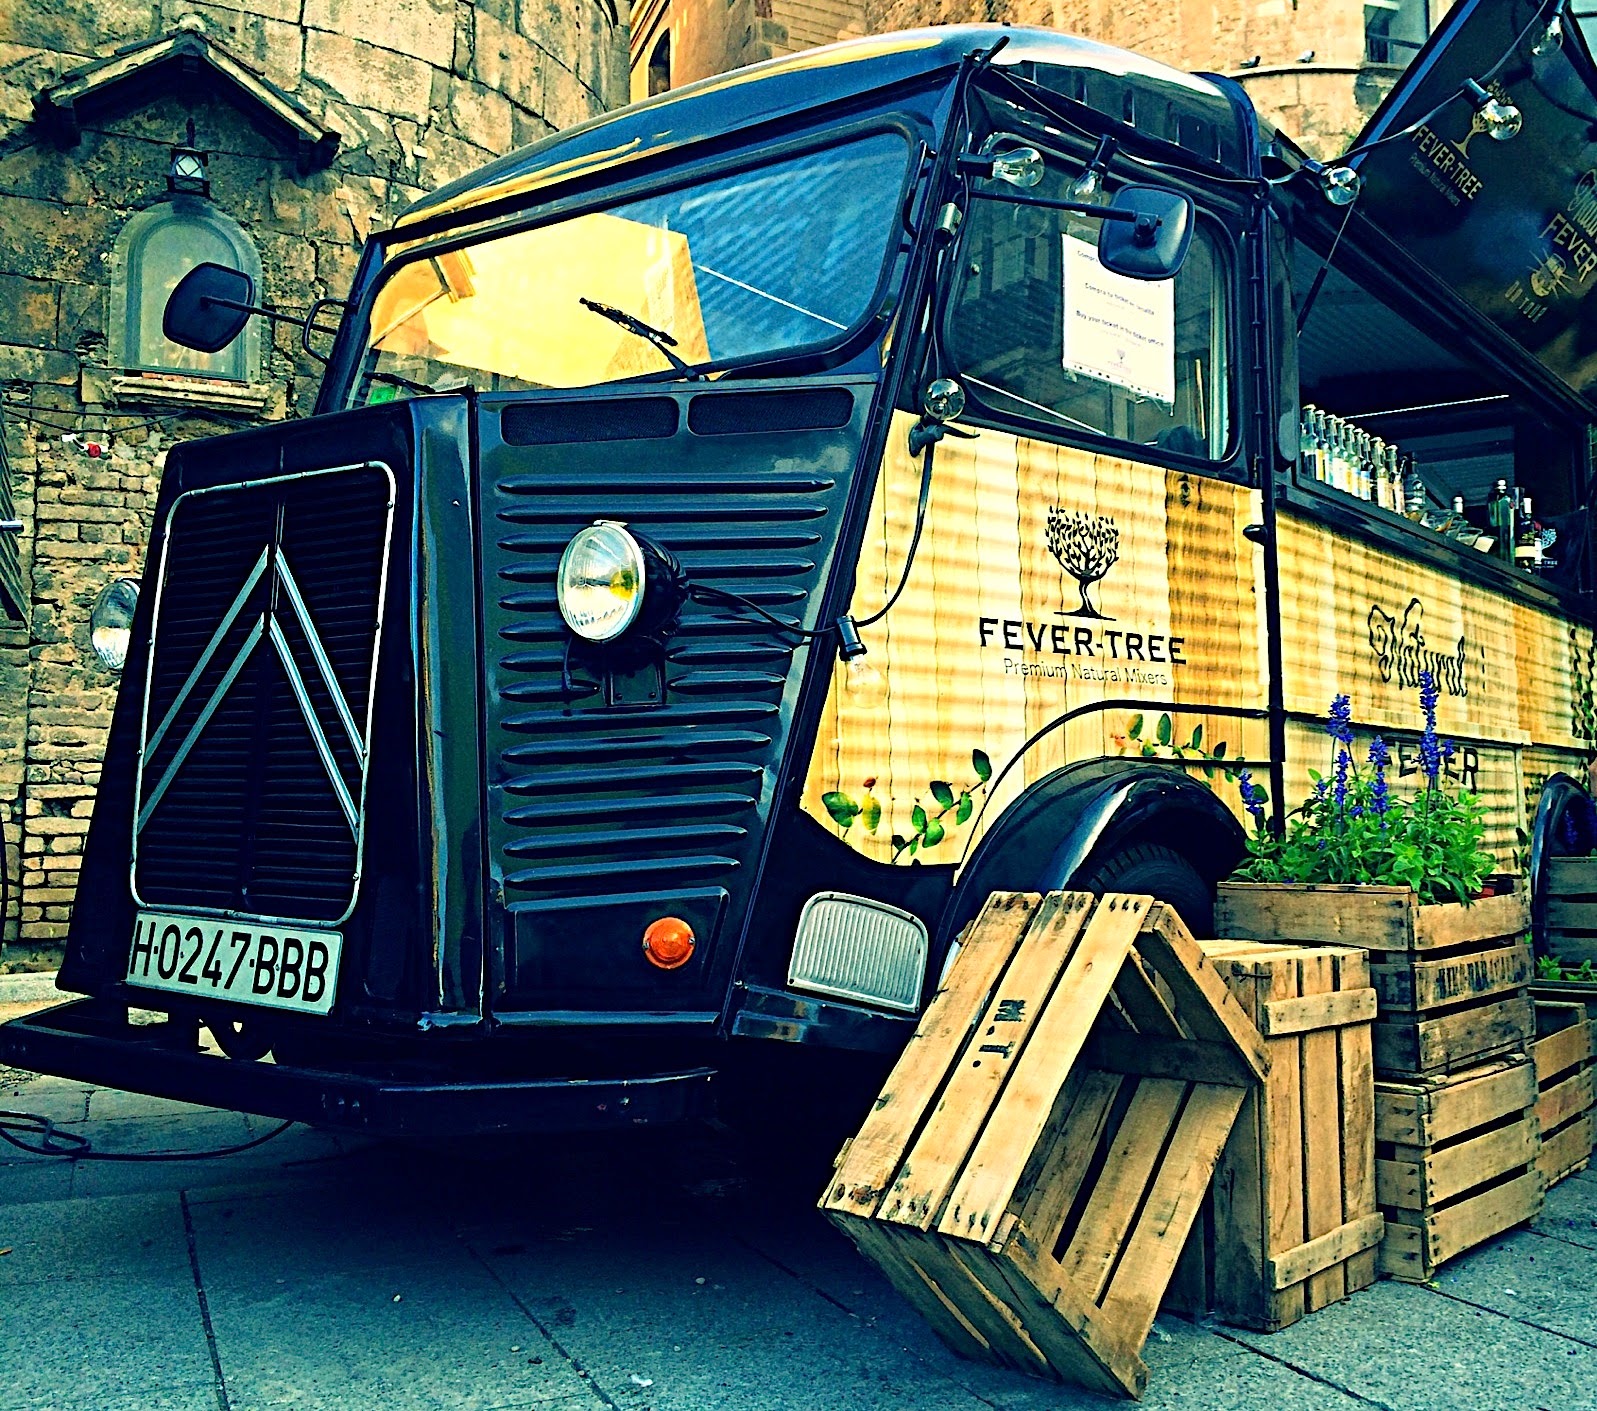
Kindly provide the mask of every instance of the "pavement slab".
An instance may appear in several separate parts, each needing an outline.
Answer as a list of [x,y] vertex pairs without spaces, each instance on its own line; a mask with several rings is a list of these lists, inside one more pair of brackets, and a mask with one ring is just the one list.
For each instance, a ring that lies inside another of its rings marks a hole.
[[[73,1162],[0,1152],[0,1307],[26,1316],[0,1317],[0,1411],[420,1411],[1086,1411],[1112,1404],[1082,1391],[960,1359],[941,1344],[877,1271],[814,1209],[809,1177],[772,1173],[723,1133],[705,1129],[497,1144],[398,1146],[297,1127],[253,1150],[214,1160],[147,1163]],[[1271,1337],[1161,1315],[1143,1355],[1150,1369],[1147,1411],[1355,1411],[1596,1411],[1597,1176],[1585,1172],[1554,1189],[1539,1220],[1447,1265],[1431,1287],[1382,1283]],[[268,1132],[271,1122],[56,1082],[11,1079],[0,1105],[49,1113],[102,1150],[198,1149]]]

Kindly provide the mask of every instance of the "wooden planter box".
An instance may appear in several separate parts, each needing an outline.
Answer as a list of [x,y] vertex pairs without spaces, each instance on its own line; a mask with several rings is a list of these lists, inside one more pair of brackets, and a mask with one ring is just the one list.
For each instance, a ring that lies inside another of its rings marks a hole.
[[1597,858],[1555,858],[1547,859],[1547,945],[1549,953],[1571,969],[1590,959],[1597,967]]
[[1526,1056],[1518,1055],[1451,1076],[1376,1083],[1375,1114],[1377,1195],[1387,1224],[1379,1255],[1382,1272],[1410,1281],[1427,1281],[1444,1261],[1539,1213],[1546,1185],[1538,1169],[1537,1085],[1534,1065]]
[[1537,1038],[1530,1046],[1538,1087],[1536,1110],[1541,1141],[1538,1166],[1548,1186],[1586,1167],[1593,1151],[1594,1116],[1594,1026],[1582,1004],[1536,1003]]
[[1200,942],[1200,948],[1264,1038],[1270,1065],[1262,1091],[1248,1094],[1220,1161],[1211,1196],[1212,1226],[1194,1234],[1181,1271],[1188,1308],[1205,1308],[1232,1324],[1273,1332],[1375,1281],[1383,1221],[1376,1202],[1372,1031],[1377,996],[1370,986],[1366,953],[1355,948],[1314,948],[1224,940]]
[[1237,1112],[1266,1069],[1263,1042],[1172,911],[1145,896],[997,893],[966,931],[962,948],[859,1133],[844,1148],[820,1206],[957,1352],[1120,1395],[1140,1396],[1148,1375],[1139,1355]]
[[1215,929],[1238,938],[1356,946],[1370,953],[1371,979],[1380,1001],[1372,1048],[1377,1075],[1401,1076],[1456,1072],[1495,1056],[1522,1050],[1535,1025],[1527,988],[1534,968],[1532,954],[1523,938],[1529,924],[1527,895],[1523,890],[1472,902],[1421,906],[1410,889],[1386,887],[1304,887],[1226,882],[1219,889]]

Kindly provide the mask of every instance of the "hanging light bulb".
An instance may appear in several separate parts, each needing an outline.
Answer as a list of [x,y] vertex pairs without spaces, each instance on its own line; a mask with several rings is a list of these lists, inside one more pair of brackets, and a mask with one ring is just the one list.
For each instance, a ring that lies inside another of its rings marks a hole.
[[844,686],[851,703],[868,707],[878,705],[886,697],[886,682],[880,671],[869,661],[867,651],[852,616],[844,615],[838,619],[836,625],[839,636],[838,654],[844,665]]
[[1096,149],[1085,171],[1071,185],[1067,194],[1068,199],[1079,203],[1095,205],[1103,204],[1108,199],[1103,185],[1108,165],[1117,145],[1112,137],[1106,135],[1100,138]]
[[1473,79],[1466,79],[1462,91],[1474,103],[1476,110],[1474,127],[1496,141],[1508,141],[1521,130],[1523,119],[1521,111],[1510,100],[1498,98]]
[[1021,147],[996,156],[992,160],[992,178],[1022,189],[1029,189],[1038,185],[1045,174],[1045,164],[1041,153],[1034,147]]
[[1564,37],[1563,20],[1564,0],[1558,0],[1546,27],[1541,36],[1532,48],[1532,54],[1537,57],[1545,57],[1561,49]]
[[1335,206],[1349,206],[1357,199],[1362,189],[1362,179],[1358,172],[1350,166],[1342,165],[1328,167],[1316,160],[1308,159],[1303,162],[1300,169],[1317,180],[1327,201]]

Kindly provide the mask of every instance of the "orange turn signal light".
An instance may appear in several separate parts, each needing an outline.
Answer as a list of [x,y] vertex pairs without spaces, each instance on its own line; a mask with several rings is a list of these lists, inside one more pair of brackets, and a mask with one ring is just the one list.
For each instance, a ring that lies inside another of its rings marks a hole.
[[685,920],[669,916],[655,920],[645,930],[642,943],[645,956],[656,967],[667,970],[680,969],[692,956],[697,942],[692,927]]

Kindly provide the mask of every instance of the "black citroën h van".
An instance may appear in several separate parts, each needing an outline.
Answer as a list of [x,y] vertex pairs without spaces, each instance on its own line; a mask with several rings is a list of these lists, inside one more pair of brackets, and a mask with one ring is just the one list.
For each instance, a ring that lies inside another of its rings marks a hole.
[[[1200,930],[1243,841],[1232,769],[1250,760],[1278,799],[1298,720],[1292,662],[1329,651],[1318,608],[1283,610],[1270,518],[1296,494],[1315,533],[1339,534],[1350,510],[1285,478],[1298,452],[1288,241],[1262,165],[1270,142],[1240,88],[1056,33],[987,27],[936,29],[839,45],[726,75],[591,122],[507,157],[423,201],[366,250],[314,418],[176,446],[170,454],[60,982],[88,997],[0,1030],[0,1058],[29,1067],[220,1106],[370,1129],[443,1133],[670,1121],[705,1109],[720,1075],[779,1043],[886,1057],[901,1049],[967,921],[990,891],[1081,885],[1158,893]],[[1370,505],[1371,544],[1409,532],[1399,563],[1470,581],[1508,572]],[[179,287],[168,324],[207,338],[251,297],[214,268]],[[1362,616],[1335,643],[1374,682]],[[1522,586],[1541,611],[1564,591],[1548,580]],[[130,1026],[129,1009],[163,1011],[166,1022]],[[1449,608],[1427,587],[1435,639]],[[229,1056],[201,1050],[202,1023]]]

